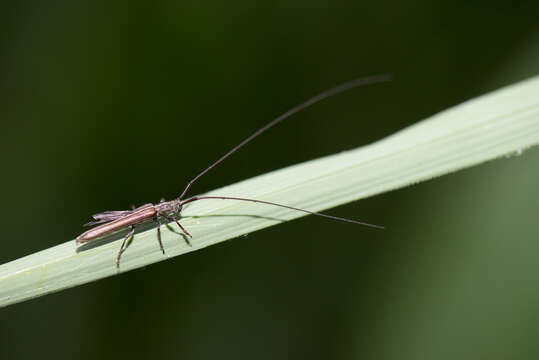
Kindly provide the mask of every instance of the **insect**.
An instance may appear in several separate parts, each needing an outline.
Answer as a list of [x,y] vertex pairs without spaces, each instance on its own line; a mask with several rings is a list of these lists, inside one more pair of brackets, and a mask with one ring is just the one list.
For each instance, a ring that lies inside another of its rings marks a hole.
[[245,201],[281,207],[331,219],[377,228],[384,228],[380,226],[354,220],[338,217],[281,204],[256,199],[222,196],[196,196],[183,200],[193,183],[238,150],[255,138],[292,115],[326,98],[356,87],[390,81],[392,76],[385,74],[356,79],[347,82],[317,95],[289,110],[273,120],[252,134],[229,151],[188,182],[180,196],[168,202],[163,199],[157,204],[148,203],[132,210],[114,211],[107,211],[92,215],[94,220],[83,226],[100,225],[83,233],[76,238],[77,245],[89,242],[128,227],[129,231],[124,238],[116,258],[116,267],[119,268],[121,255],[125,251],[127,242],[134,234],[135,226],[153,220],[157,226],[157,238],[160,249],[164,255],[165,251],[161,239],[161,219],[171,222],[175,222],[185,235],[185,239],[190,246],[189,238],[192,238],[191,234],[182,226],[178,220],[184,205],[196,201],[210,199]]

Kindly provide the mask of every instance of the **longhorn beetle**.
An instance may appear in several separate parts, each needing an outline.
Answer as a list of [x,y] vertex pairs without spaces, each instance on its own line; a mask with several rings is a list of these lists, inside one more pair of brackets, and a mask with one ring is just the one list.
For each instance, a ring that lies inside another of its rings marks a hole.
[[[289,209],[327,218],[377,228],[384,227],[358,221],[310,211],[286,205],[255,199],[224,196],[197,196],[182,200],[193,183],[238,150],[255,138],[292,115],[326,98],[353,88],[366,85],[390,81],[391,75],[384,74],[352,80],[317,95],[289,110],[273,120],[252,134],[221,157],[187,183],[186,187],[178,198],[170,201],[161,200],[157,205],[149,203],[132,210],[118,211],[107,211],[93,215],[94,220],[83,226],[102,224],[83,233],[76,238],[76,245],[88,242],[125,228],[129,226],[129,230],[124,238],[116,259],[116,265],[119,269],[121,255],[126,250],[126,241],[133,236],[136,225],[153,220],[157,226],[157,238],[161,252],[165,253],[161,239],[160,218],[163,218],[170,222],[174,221],[188,238],[192,238],[191,234],[178,222],[183,205],[196,201],[208,199],[215,199],[245,201],[282,207]],[[187,237],[186,241],[190,244]]]

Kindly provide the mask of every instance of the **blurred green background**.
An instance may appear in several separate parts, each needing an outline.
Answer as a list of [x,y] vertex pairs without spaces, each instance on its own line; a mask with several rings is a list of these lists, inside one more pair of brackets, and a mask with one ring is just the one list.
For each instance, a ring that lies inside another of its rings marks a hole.
[[[307,98],[344,80],[391,71],[395,82],[351,91],[310,108],[262,136],[193,186],[192,195],[299,162],[367,144],[458,103],[539,73],[539,2],[475,1],[360,2],[356,1],[161,1],[91,2],[87,1],[4,1],[0,7],[0,135],[2,247],[1,264],[75,238],[93,213],[176,197],[190,178],[267,121]],[[530,359],[539,357],[539,250],[538,209],[539,149],[527,150],[520,156],[499,160],[432,181],[333,209],[328,213],[388,226],[383,232],[310,217],[303,218],[142,269],[0,309],[0,358],[113,359],[123,358],[218,359]]]

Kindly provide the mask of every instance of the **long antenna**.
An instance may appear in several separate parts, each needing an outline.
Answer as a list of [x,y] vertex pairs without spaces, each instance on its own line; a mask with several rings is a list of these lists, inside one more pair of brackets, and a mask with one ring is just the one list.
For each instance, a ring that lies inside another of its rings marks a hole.
[[[255,132],[233,148],[190,181],[188,183],[178,199],[181,201],[192,185],[196,181],[232,154],[255,138],[274,126],[298,112],[320,101],[329,97],[353,88],[383,82],[387,82],[391,80],[391,74],[381,74],[357,79],[344,83],[321,93],[294,107],[270,122]],[[312,213],[316,215],[321,215],[327,217],[331,217],[323,214]],[[310,212],[304,210],[292,208],[293,209],[310,213]],[[363,224],[367,226],[371,224]]]
[[220,196],[196,196],[183,201],[181,201],[179,205],[182,206],[188,203],[200,200],[209,199],[231,200],[246,201],[250,202],[266,204],[280,207],[298,211],[335,220],[343,221],[366,226],[379,229],[384,229],[384,226],[377,225],[358,221],[350,219],[339,217],[311,211],[277,203],[267,201],[245,198],[234,197]]

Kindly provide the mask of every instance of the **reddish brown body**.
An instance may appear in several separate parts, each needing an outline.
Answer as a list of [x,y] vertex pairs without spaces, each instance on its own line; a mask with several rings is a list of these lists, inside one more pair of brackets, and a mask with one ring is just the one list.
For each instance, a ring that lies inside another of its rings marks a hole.
[[142,206],[131,211],[123,211],[111,212],[109,218],[107,219],[114,218],[116,219],[89,230],[83,233],[76,238],[76,243],[79,244],[107,235],[122,229],[130,225],[140,224],[140,223],[156,218],[157,212],[153,204],[149,203]]
[[[161,237],[159,216],[169,221],[175,221],[186,235],[191,236],[176,219],[172,215],[179,216],[182,207],[181,201],[175,200],[166,203],[163,198],[160,203],[156,205],[149,203],[132,210],[118,211],[108,211],[92,215],[95,220],[84,226],[102,224],[83,233],[76,238],[76,245],[81,244],[107,235],[128,227],[130,228],[123,241],[116,259],[116,264],[118,268],[121,256],[125,249],[127,240],[133,236],[136,225],[152,220],[157,224],[158,242],[161,250],[164,255],[164,250]],[[190,245],[189,241],[185,238],[186,242]]]

